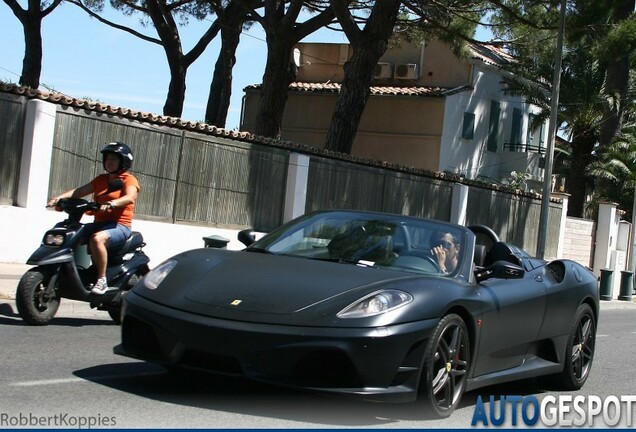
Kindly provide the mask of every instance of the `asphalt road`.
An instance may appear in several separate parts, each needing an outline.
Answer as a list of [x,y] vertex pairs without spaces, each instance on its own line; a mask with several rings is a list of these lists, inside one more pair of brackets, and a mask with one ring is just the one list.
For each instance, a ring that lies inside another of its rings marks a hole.
[[[413,404],[386,405],[286,390],[234,378],[200,375],[173,376],[156,366],[114,355],[111,348],[119,342],[119,327],[113,324],[105,313],[91,311],[83,304],[63,311],[48,327],[31,327],[24,325],[17,315],[12,300],[0,299],[0,360],[2,367],[0,378],[0,428],[17,427],[58,427],[75,428],[80,426],[128,428],[441,428],[470,428],[479,395],[486,402],[491,395],[535,395],[539,400],[547,395],[566,394],[596,395],[601,397],[636,394],[636,380],[634,350],[636,343],[636,304],[604,305],[597,335],[597,348],[592,374],[581,392],[557,393],[544,389],[534,380],[486,388],[466,394],[459,409],[448,420],[424,421]],[[594,423],[595,427],[604,427],[603,423]]]

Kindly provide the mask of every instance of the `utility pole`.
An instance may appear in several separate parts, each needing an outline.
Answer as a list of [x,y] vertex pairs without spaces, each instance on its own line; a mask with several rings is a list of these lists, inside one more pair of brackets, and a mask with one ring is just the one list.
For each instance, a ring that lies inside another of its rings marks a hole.
[[544,172],[544,176],[538,238],[537,251],[537,257],[543,259],[545,255],[547,231],[549,212],[550,198],[552,186],[552,168],[554,156],[555,138],[557,129],[558,117],[559,97],[561,74],[562,56],[564,32],[566,12],[567,0],[561,0],[560,11],[560,19],[558,33],[557,46],[555,56],[555,65],[553,77],[551,100],[551,108],[549,124],[548,141],[548,146],[546,150],[546,158]]

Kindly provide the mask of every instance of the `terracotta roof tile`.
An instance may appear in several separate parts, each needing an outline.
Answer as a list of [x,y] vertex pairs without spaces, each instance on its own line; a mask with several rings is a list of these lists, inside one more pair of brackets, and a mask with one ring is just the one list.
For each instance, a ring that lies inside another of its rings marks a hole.
[[[440,87],[420,86],[370,86],[371,95],[410,96],[441,97],[450,89]],[[291,91],[298,92],[333,93],[338,93],[341,88],[341,83],[330,82],[326,83],[296,82],[292,82],[289,87]],[[245,90],[256,90],[262,88],[261,84],[254,84],[245,87]]]
[[514,62],[515,60],[513,56],[509,54],[503,45],[499,43],[489,43],[481,44],[471,43],[469,46],[473,59],[479,60],[484,63],[501,67]]

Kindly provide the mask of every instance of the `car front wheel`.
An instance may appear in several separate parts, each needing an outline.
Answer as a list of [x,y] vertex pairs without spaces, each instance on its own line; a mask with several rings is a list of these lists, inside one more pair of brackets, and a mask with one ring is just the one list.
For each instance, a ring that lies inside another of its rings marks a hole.
[[419,402],[427,416],[442,418],[447,417],[452,413],[459,403],[463,395],[470,366],[470,352],[468,332],[465,324],[461,317],[455,314],[450,314],[441,319],[428,344],[426,349],[418,397]]

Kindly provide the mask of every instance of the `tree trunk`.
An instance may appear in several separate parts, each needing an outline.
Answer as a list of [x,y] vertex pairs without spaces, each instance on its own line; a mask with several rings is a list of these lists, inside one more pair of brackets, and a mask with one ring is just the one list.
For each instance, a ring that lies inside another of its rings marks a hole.
[[593,149],[596,142],[596,136],[592,133],[588,131],[578,131],[574,130],[572,135],[576,137],[571,145],[572,151],[570,161],[570,170],[566,178],[566,188],[570,196],[568,208],[568,216],[582,218],[584,217],[587,191],[587,176],[586,171],[591,162]]
[[397,0],[376,1],[363,30],[358,30],[357,26],[352,26],[352,16],[346,12],[344,3],[332,0],[331,4],[352,45],[353,49],[352,57],[344,66],[344,77],[341,89],[325,142],[325,149],[346,153],[351,153],[358,126],[370,94],[370,87],[376,65],[378,61],[388,48],[388,42],[393,32],[401,1]]
[[327,134],[325,149],[350,154],[360,121],[370,94],[370,86],[375,66],[380,56],[368,49],[356,49],[351,58],[344,66],[345,73],[340,94],[337,101],[329,130]]
[[232,88],[232,70],[236,62],[235,54],[240,40],[240,36],[243,20],[240,23],[230,28],[224,25],[221,31],[221,46],[213,74],[205,116],[205,120],[209,124],[224,128],[226,122],[230,104]]
[[290,60],[293,43],[286,38],[278,37],[268,41],[268,51],[266,65],[264,73],[258,112],[255,129],[255,134],[267,137],[276,138],[280,138],[284,108],[288,98],[288,91],[290,83],[294,81],[295,75],[291,73]]
[[29,19],[23,23],[25,42],[25,53],[23,61],[23,66],[19,82],[19,84],[35,89],[39,89],[42,66],[42,55],[43,53],[41,31],[41,18]]
[[163,116],[181,117],[183,110],[186,88],[186,77],[187,69],[184,65],[182,58],[181,51],[174,52],[174,50],[170,50],[168,46],[164,46],[166,52],[171,78],[169,84],[167,96],[163,109]]

